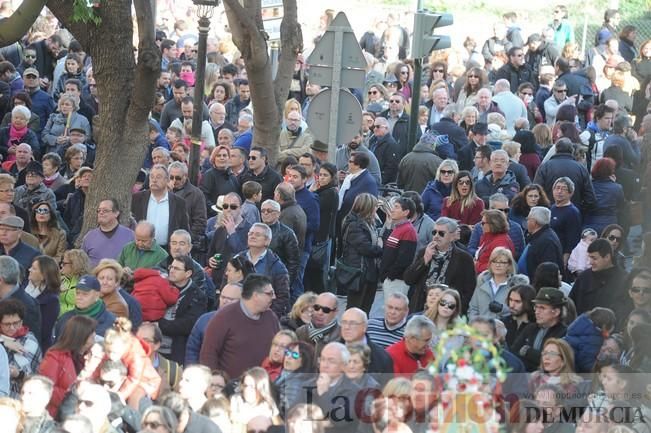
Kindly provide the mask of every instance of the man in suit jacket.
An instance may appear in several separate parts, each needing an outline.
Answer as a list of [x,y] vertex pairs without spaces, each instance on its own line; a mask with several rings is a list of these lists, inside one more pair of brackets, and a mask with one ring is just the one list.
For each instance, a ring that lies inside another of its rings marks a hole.
[[155,233],[157,244],[163,247],[167,246],[169,237],[175,230],[182,229],[189,231],[188,215],[185,200],[169,191],[168,187],[169,181],[169,174],[167,168],[163,165],[157,164],[152,167],[149,177],[149,190],[136,193],[132,197],[131,209],[134,217],[137,221],[145,220],[155,225]]

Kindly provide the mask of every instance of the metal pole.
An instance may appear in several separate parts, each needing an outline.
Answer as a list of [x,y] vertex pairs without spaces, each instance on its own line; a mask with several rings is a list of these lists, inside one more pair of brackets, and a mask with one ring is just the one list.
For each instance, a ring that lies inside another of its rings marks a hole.
[[210,26],[210,19],[203,16],[199,18],[198,27],[199,33],[196,74],[194,94],[194,104],[192,124],[191,141],[189,172],[189,179],[192,184],[198,185],[201,136],[203,117],[203,102],[206,61],[207,39],[208,33]]
[[274,78],[275,79],[277,72],[279,60],[279,44],[277,41],[273,41],[271,42],[270,43],[270,54],[272,65],[272,78]]
[[331,112],[328,137],[328,161],[335,164],[335,159],[337,147],[337,140],[339,100],[341,85],[343,45],[343,37],[344,29],[337,27],[330,27],[334,32],[334,52],[332,70],[331,105],[330,104]]
[[420,93],[422,70],[422,66],[423,58],[414,58],[414,75],[412,89],[411,109],[409,121],[409,130],[408,141],[409,151],[412,150],[416,143],[416,135],[418,126],[418,111],[420,103]]

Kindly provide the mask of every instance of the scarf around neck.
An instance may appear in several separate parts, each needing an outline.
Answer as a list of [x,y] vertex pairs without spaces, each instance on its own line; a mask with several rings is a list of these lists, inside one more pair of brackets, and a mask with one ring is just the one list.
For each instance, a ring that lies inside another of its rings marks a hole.
[[103,310],[103,302],[100,298],[96,303],[85,309],[80,309],[76,307],[74,310],[76,314],[88,316],[92,318],[96,318]]
[[315,343],[323,340],[325,336],[331,332],[337,325],[337,320],[335,319],[325,326],[321,328],[315,328],[313,324],[309,322],[308,329],[308,335],[310,339]]
[[20,142],[27,133],[28,131],[28,127],[26,126],[22,128],[16,128],[12,125],[11,124],[9,132],[9,136],[10,142],[16,141]]

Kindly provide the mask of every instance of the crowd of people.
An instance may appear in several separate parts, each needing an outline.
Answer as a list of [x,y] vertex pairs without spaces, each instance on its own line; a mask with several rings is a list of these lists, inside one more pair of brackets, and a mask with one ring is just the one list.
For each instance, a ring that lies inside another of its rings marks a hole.
[[[12,433],[146,433],[372,432],[438,432],[454,424],[461,431],[478,431],[490,424],[516,432],[651,432],[651,40],[636,44],[636,27],[620,23],[620,11],[609,9],[589,51],[579,53],[566,6],[556,5],[547,27],[525,36],[514,13],[505,13],[481,48],[471,36],[460,49],[435,51],[427,61],[422,88],[414,89],[408,32],[393,14],[360,37],[368,67],[365,89],[350,89],[364,108],[360,133],[329,156],[329,145],[314,138],[306,121],[311,101],[323,89],[309,80],[309,69],[299,55],[280,127],[278,161],[271,161],[265,148],[252,145],[255,115],[244,65],[230,41],[208,38],[204,98],[194,100],[197,40],[186,20],[158,20],[156,36],[162,60],[142,170],[134,183],[130,215],[122,215],[118,200],[105,196],[96,209],[97,227],[83,234],[85,198],[93,178],[96,144],[93,130],[100,107],[90,58],[69,34],[41,16],[24,40],[0,50],[0,368],[0,419]],[[187,175],[194,104],[203,106],[200,182],[194,186]],[[420,97],[416,146],[409,146],[409,106],[415,94]],[[465,394],[489,417],[467,419]],[[335,13],[328,9],[320,20],[324,31]]]

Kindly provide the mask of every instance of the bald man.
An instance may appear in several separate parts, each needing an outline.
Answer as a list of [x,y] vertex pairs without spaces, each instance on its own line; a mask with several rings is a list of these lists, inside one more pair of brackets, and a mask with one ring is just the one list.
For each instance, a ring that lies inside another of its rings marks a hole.
[[368,326],[368,318],[366,313],[360,309],[355,307],[349,309],[344,312],[339,322],[341,330],[341,341],[348,346],[356,344],[362,344],[368,346],[371,351],[370,362],[366,371],[374,376],[379,383],[385,383],[388,377],[380,377],[384,374],[389,374],[393,372],[393,366],[392,359],[383,348],[371,341],[366,334]]
[[315,349],[315,353],[317,358],[325,345],[331,342],[339,341],[341,337],[341,329],[337,321],[337,311],[338,305],[337,298],[333,293],[326,292],[319,295],[314,305],[314,312],[312,316],[311,323],[303,325],[297,329],[296,333],[299,339],[313,345]]

